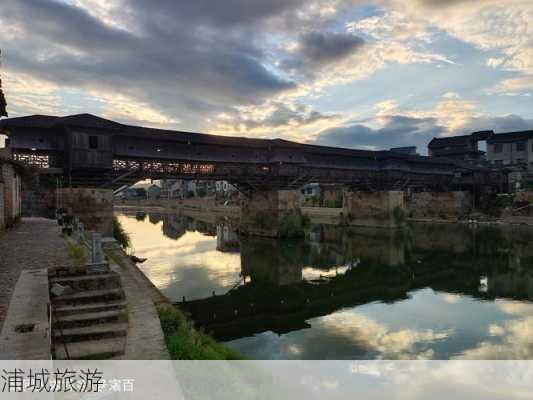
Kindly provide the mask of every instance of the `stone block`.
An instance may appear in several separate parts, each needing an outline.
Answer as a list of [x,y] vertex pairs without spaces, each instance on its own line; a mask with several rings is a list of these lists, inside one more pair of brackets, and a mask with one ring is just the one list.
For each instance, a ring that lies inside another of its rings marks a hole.
[[351,225],[379,227],[395,227],[401,225],[403,222],[405,212],[404,191],[384,191],[370,192],[358,191],[352,192],[347,190],[344,194],[343,214],[344,213]]
[[113,191],[106,189],[68,188],[66,189],[59,189],[57,194],[62,207],[67,209],[69,213],[75,215],[84,226],[87,231],[92,230],[97,232],[104,236],[113,236]]
[[415,219],[423,219],[427,218],[432,219],[455,220],[461,219],[471,212],[472,202],[472,198],[469,192],[463,191],[455,191],[451,192],[426,192],[412,193],[408,202],[408,216]]
[[240,231],[245,234],[268,237],[278,237],[279,233],[280,223],[283,217],[288,214],[300,214],[299,192],[292,190],[267,190],[263,191],[254,191],[250,198],[244,199],[241,204]]

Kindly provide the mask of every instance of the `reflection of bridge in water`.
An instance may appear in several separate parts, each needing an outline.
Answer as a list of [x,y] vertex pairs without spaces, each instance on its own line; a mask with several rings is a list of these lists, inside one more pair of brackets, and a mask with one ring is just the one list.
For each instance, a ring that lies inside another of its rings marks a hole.
[[498,298],[521,300],[533,300],[533,269],[527,268],[533,260],[533,247],[527,243],[533,239],[533,233],[529,230],[517,227],[504,230],[489,228],[472,229],[465,226],[416,226],[408,231],[340,230],[334,227],[320,227],[309,241],[285,242],[261,239],[240,239],[242,284],[224,295],[179,303],[190,314],[196,323],[220,339],[229,340],[269,330],[279,334],[308,327],[307,321],[312,318],[330,314],[338,309],[376,302],[394,302],[408,298],[410,292],[425,288],[487,300]]

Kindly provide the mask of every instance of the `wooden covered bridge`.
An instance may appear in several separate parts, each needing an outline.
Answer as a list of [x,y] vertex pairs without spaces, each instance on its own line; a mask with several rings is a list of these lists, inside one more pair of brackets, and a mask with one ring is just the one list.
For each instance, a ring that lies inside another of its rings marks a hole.
[[408,187],[424,187],[438,190],[467,189],[477,185],[486,185],[497,188],[503,184],[503,175],[495,170],[474,167],[451,160],[400,154],[388,151],[368,151],[304,144],[278,139],[256,139],[164,130],[122,124],[88,114],[81,114],[63,117],[38,115],[0,120],[0,132],[8,136],[7,144],[15,159],[40,169],[41,173],[55,174],[63,178],[63,186],[96,188],[100,187],[117,188],[144,179],[199,179],[228,181],[245,191],[299,188],[308,182],[337,183],[364,190],[404,189]]

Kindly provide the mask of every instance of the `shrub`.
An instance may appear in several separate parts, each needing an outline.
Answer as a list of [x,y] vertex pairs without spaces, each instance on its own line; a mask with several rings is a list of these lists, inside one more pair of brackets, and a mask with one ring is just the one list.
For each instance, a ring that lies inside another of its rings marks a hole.
[[113,219],[113,236],[121,246],[122,248],[126,249],[130,247],[131,245],[131,241],[129,235],[124,229],[122,225],[116,216],[114,216]]
[[217,342],[210,336],[200,331],[196,330],[186,316],[176,308],[171,306],[161,306],[159,309],[159,317],[166,341],[168,350],[172,359],[191,360],[233,360],[244,359],[244,357],[237,352]]
[[305,235],[305,230],[311,226],[309,217],[300,213],[290,214],[285,214],[282,218],[280,222],[279,233],[281,238],[288,238],[301,237]]
[[69,255],[72,259],[75,267],[79,268],[85,266],[88,261],[88,257],[87,250],[82,246],[72,242],[68,241],[68,251]]

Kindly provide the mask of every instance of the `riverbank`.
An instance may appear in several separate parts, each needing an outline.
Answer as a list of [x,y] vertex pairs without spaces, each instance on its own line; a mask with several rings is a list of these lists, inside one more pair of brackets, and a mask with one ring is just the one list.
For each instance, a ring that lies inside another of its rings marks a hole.
[[[115,210],[127,212],[136,210],[158,212],[164,213],[175,212],[183,213],[194,218],[207,222],[214,223],[218,217],[222,217],[238,219],[240,216],[240,208],[236,205],[220,206],[222,205],[214,205],[214,202],[202,199],[198,200],[188,200],[180,202],[169,200],[148,200],[130,201],[119,203],[114,206]],[[426,218],[413,218],[407,217],[405,221],[411,223],[440,224],[458,223],[465,224],[483,224],[506,225],[524,225],[533,226],[533,216],[515,216],[493,217],[475,213],[469,217],[461,219],[453,218],[440,218],[436,217]],[[313,224],[338,225],[343,217],[343,208],[309,207],[301,207],[302,214],[308,216]]]

